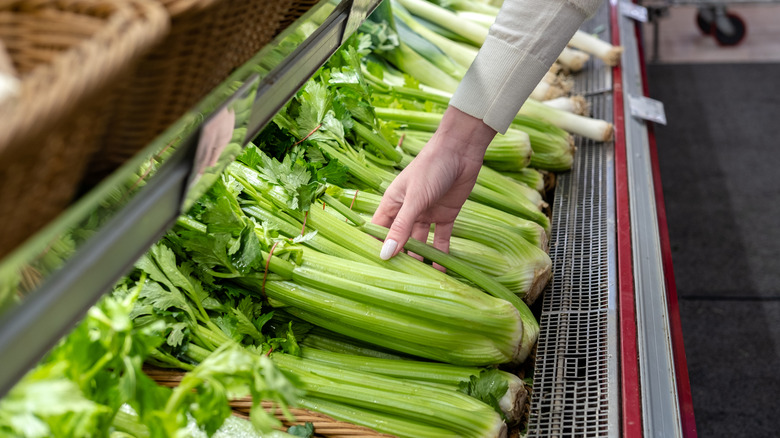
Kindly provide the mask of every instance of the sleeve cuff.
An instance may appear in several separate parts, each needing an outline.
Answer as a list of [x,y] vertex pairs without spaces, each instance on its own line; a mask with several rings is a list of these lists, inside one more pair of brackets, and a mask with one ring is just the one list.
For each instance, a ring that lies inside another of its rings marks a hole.
[[597,8],[602,0],[516,0],[505,2],[498,17],[482,47],[451,100],[451,105],[468,114],[479,119],[498,132],[505,133],[520,108],[589,13]]
[[473,64],[467,72],[450,101],[451,105],[472,116],[483,120],[483,122],[501,134],[506,132],[519,109],[550,67],[525,50],[518,48],[492,36],[488,36]]

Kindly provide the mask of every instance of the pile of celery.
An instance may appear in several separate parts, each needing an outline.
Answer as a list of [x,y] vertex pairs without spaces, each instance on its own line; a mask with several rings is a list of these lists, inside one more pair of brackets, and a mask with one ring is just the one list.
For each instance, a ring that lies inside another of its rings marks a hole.
[[[149,254],[137,263],[137,268],[148,276],[134,312],[138,326],[163,322],[171,328],[166,343],[151,355],[154,364],[185,369],[208,358],[220,346],[237,342],[257,357],[269,355],[274,364],[306,391],[291,404],[399,436],[500,436],[507,420],[517,420],[518,406],[522,404],[525,390],[520,379],[510,374],[477,367],[510,361],[517,356],[522,334],[521,318],[515,306],[447,277],[439,271],[407,256],[391,267],[380,266],[376,260],[352,249],[367,235],[302,197],[308,184],[294,188],[290,179],[310,180],[313,168],[288,159],[277,163],[250,147],[237,164]],[[339,333],[346,348],[330,342],[329,347],[305,342],[312,324],[320,327],[318,333]],[[405,359],[368,358],[349,353],[359,347],[394,352]],[[290,204],[309,205],[305,229]],[[341,223],[340,236],[322,231]],[[291,224],[296,227],[293,239],[284,235]],[[438,362],[420,362],[412,357],[438,358]],[[279,185],[273,183],[275,177],[286,180]]]

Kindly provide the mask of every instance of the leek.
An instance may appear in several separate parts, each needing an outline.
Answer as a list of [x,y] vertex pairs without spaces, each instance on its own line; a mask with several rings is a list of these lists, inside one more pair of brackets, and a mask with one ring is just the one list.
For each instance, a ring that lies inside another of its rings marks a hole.
[[589,103],[581,96],[572,96],[570,97],[561,97],[544,101],[543,104],[565,111],[587,117],[590,112]]
[[569,42],[570,46],[583,51],[597,57],[609,66],[615,66],[619,64],[623,50],[621,46],[615,46],[592,35],[578,29]]
[[613,134],[613,125],[605,120],[596,119],[585,117],[545,105],[529,98],[520,109],[519,114],[537,118],[559,127],[573,134],[576,134],[597,141],[610,141]]
[[493,14],[473,11],[465,11],[461,10],[455,12],[456,16],[458,17],[480,25],[484,27],[489,28],[494,22],[497,14]]
[[582,51],[568,47],[565,47],[557,59],[557,62],[570,72],[578,72],[582,70],[587,62],[590,58],[590,55]]

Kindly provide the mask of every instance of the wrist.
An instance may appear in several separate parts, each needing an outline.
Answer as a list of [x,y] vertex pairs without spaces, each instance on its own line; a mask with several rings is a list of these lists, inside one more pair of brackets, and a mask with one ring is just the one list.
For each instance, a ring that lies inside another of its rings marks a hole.
[[446,111],[438,128],[435,135],[439,137],[441,141],[437,143],[450,152],[459,154],[474,159],[482,160],[488,146],[498,132],[486,124],[480,119],[472,116],[450,105]]

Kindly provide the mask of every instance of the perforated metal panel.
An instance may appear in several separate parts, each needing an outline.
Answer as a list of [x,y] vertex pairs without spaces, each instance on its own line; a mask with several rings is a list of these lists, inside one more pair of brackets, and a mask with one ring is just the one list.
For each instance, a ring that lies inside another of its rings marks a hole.
[[[619,435],[619,416],[618,347],[616,301],[617,288],[616,277],[614,182],[614,147],[612,142],[604,143],[578,139],[573,170],[558,177],[552,208],[552,227],[550,253],[553,264],[553,277],[544,295],[540,320],[540,333],[535,362],[528,437],[610,437]],[[595,117],[612,121],[612,72],[598,60],[591,60],[586,70],[576,76],[575,90],[586,96]],[[597,16],[584,26],[584,30],[609,35],[607,3]]]

